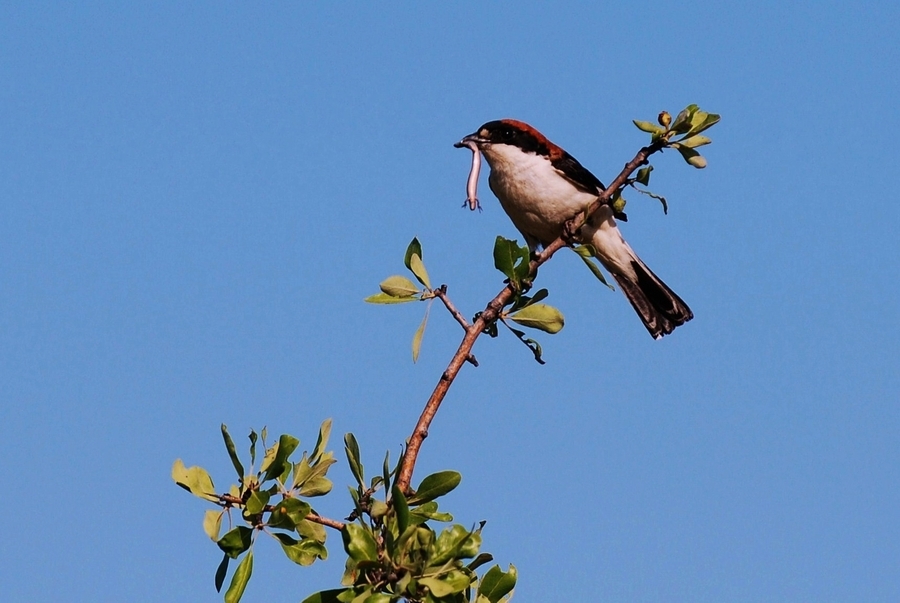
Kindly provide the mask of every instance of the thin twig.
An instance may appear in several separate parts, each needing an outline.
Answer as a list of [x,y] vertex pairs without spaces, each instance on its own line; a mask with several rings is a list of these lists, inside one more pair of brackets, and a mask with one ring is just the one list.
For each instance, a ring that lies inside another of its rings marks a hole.
[[[471,351],[477,338],[483,333],[485,328],[497,319],[505,306],[512,300],[515,292],[512,284],[508,284],[487,305],[485,309],[470,326],[461,321],[466,333],[457,350],[429,398],[411,435],[401,464],[397,485],[403,491],[408,493],[418,455],[431,423],[448,391],[466,360],[471,357]],[[620,173],[586,210],[566,223],[564,232],[532,259],[529,266],[529,277],[535,277],[539,266],[546,262],[561,248],[567,246],[572,237],[565,233],[577,233],[589,217],[603,205],[608,205],[616,192],[626,185],[631,174],[637,169],[648,162],[649,156],[659,151],[666,145],[667,141],[659,140],[641,149],[630,162],[626,164]],[[459,321],[444,296],[436,293]]]
[[[437,289],[433,290],[434,296],[440,299],[450,313],[457,321],[461,325],[464,330],[468,330],[471,326],[462,314],[451,301],[447,295],[447,285],[443,284]],[[479,366],[478,362],[474,355],[470,353],[465,359],[474,366],[477,367]]]
[[468,329],[470,325],[466,319],[450,300],[447,295],[447,285],[442,285],[437,289],[433,290],[434,296],[440,299],[451,314],[464,329]]

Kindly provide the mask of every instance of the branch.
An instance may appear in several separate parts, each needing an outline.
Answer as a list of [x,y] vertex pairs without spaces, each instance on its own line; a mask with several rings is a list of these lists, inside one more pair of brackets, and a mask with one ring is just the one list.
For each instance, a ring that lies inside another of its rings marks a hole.
[[[314,512],[305,515],[305,519],[339,531],[343,529],[345,524],[340,521],[331,519],[320,515]],[[241,507],[245,505],[245,501],[238,497],[228,494],[218,495],[219,500],[227,507]],[[265,512],[272,512],[276,507],[272,505],[266,505],[263,510]]]
[[325,517],[313,512],[308,514],[305,519],[339,531],[343,529],[345,524],[343,522]]
[[[418,455],[436,413],[464,363],[472,357],[471,351],[477,339],[491,323],[497,320],[504,307],[509,304],[515,294],[514,286],[508,283],[489,303],[473,324],[469,325],[445,296],[446,287],[434,291],[466,331],[459,346],[428,400],[408,441],[400,468],[397,486],[406,493],[411,492],[410,485]],[[588,218],[602,206],[609,204],[614,194],[628,183],[628,179],[635,170],[647,163],[650,156],[659,151],[667,144],[667,140],[658,140],[650,145],[642,148],[611,183],[586,210],[565,223],[564,232],[532,259],[529,265],[529,277],[535,277],[539,267],[550,259],[559,249],[568,246],[573,234],[578,232]]]

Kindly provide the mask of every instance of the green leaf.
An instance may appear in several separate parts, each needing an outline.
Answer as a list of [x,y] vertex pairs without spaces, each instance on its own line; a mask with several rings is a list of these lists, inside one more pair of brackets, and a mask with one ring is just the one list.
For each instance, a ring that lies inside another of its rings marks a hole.
[[548,297],[549,293],[545,287],[539,290],[532,296],[521,294],[517,295],[514,302],[510,307],[509,311],[513,312],[527,306],[538,302]]
[[237,558],[240,554],[249,549],[252,543],[252,536],[253,530],[245,526],[238,526],[226,533],[217,543],[221,550],[233,559]]
[[304,520],[297,523],[296,532],[303,538],[311,539],[323,544],[326,542],[327,536],[324,526],[309,520]]
[[648,165],[638,170],[635,180],[641,184],[647,186],[650,178],[650,174],[654,168],[652,165]]
[[538,303],[526,307],[509,316],[510,319],[521,325],[543,331],[552,334],[558,333],[564,326],[564,318],[561,312],[555,307],[545,304]]
[[461,480],[461,474],[455,471],[444,471],[432,474],[423,479],[416,491],[416,493],[407,500],[410,505],[419,505],[433,500],[448,493],[457,487]]
[[679,145],[690,148],[695,148],[709,144],[712,142],[708,137],[700,135],[694,135],[678,141]]
[[[312,489],[319,490],[324,484],[320,478],[324,478],[328,470],[333,464],[337,462],[334,458],[332,452],[324,452],[314,466],[310,466],[310,460],[304,455],[299,462],[294,464],[294,477],[292,481],[292,488],[305,487],[307,482],[316,482]],[[304,493],[303,496],[310,496],[310,493]]]
[[419,355],[422,340],[429,315],[430,306],[429,304],[421,323],[415,332],[412,341],[412,358],[414,363],[416,363]]
[[215,587],[217,592],[220,592],[226,575],[230,559],[229,555],[225,554],[217,569],[215,576]]
[[[274,450],[274,455],[269,463],[264,462],[260,470],[267,470],[262,481],[266,481],[281,476],[284,472],[287,465],[287,460],[292,453],[296,450],[300,443],[298,439],[288,434],[281,435],[277,444],[270,451]],[[266,458],[270,457],[268,450]]]
[[268,519],[267,525],[271,527],[292,530],[296,529],[297,525],[304,521],[311,509],[309,504],[296,498],[285,498],[274,506],[271,514]]
[[427,520],[432,520],[442,522],[449,522],[454,520],[450,513],[438,512],[438,502],[431,501],[414,508],[410,509],[410,523],[420,524]]
[[221,430],[227,451],[233,465],[238,475],[238,478],[242,480],[244,476],[244,468],[237,455],[234,442],[229,433],[224,422],[221,426]]
[[413,255],[418,255],[421,261],[423,257],[422,247],[416,236],[414,237],[408,246],[404,258],[404,264],[406,268],[412,270],[411,263],[411,259]]
[[[336,598],[339,603],[352,603],[356,598],[356,594],[355,589],[348,588],[344,590],[344,592],[338,594]],[[349,585],[354,583],[354,580],[345,580],[349,571],[356,575],[356,570],[349,568],[345,570],[344,578],[342,578],[342,584],[346,584]],[[352,560],[348,560],[348,564],[353,562]]]
[[374,498],[370,500],[369,511],[369,515],[376,521],[381,521],[387,513],[389,509],[388,505],[384,501]]
[[666,131],[665,128],[659,126],[650,122],[635,120],[633,122],[637,128],[645,132],[653,134],[662,134]]
[[390,603],[397,598],[387,593],[374,593],[364,599],[362,603]]
[[216,503],[219,499],[215,492],[215,488],[208,472],[199,466],[185,467],[181,459],[177,459],[173,465],[171,475],[176,484],[187,490],[196,496]]
[[318,592],[311,595],[302,601],[302,603],[340,603],[338,596],[349,589],[334,589]]
[[454,594],[459,593],[468,588],[473,579],[460,570],[452,570],[439,578],[433,577],[423,578],[419,579],[419,583],[429,588],[431,593],[434,598],[442,598]]
[[478,595],[486,597],[492,603],[497,603],[515,587],[517,576],[517,571],[514,565],[510,564],[508,572],[504,573],[499,566],[494,566],[482,577],[477,590]]
[[253,554],[250,550],[235,570],[229,588],[224,596],[225,603],[235,603],[239,602],[243,595],[247,584],[252,574],[253,562]]
[[404,298],[416,295],[420,292],[420,288],[416,286],[413,282],[404,276],[396,275],[389,277],[380,283],[380,287],[383,293],[396,298]]
[[542,288],[537,291],[522,307],[528,306],[541,301],[549,296],[549,292],[546,288]]
[[507,322],[502,323],[527,347],[532,351],[535,360],[540,364],[547,364],[542,359],[542,349],[540,345],[536,340],[526,337],[524,332],[510,326]]
[[360,461],[360,454],[358,444],[355,436],[351,433],[347,433],[344,437],[345,447],[345,451],[352,474],[361,488],[365,489],[364,470],[362,463]]
[[350,557],[357,561],[377,561],[377,546],[373,535],[371,531],[362,525],[355,523],[347,523],[341,531],[345,550]]
[[689,105],[677,115],[673,123],[671,124],[670,129],[677,134],[686,133],[691,129],[691,119],[693,115],[699,108],[696,104]]
[[257,491],[252,492],[245,505],[245,510],[247,515],[255,515],[262,513],[270,498],[270,494],[265,491],[261,491],[257,490]]
[[320,427],[317,441],[314,449],[310,457],[311,463],[316,463],[324,453],[331,433],[332,425],[332,419],[329,418],[324,421]]
[[596,252],[591,244],[574,247],[573,249],[579,256],[592,273],[599,281],[612,290],[616,289],[606,280],[605,276],[600,269],[592,260]]
[[431,288],[429,277],[421,258],[418,254],[412,254],[409,267],[420,283],[430,290]]
[[219,532],[224,511],[211,510],[207,510],[204,517],[203,526],[205,532],[212,541],[217,542],[219,538]]
[[679,151],[686,162],[696,168],[701,169],[706,167],[707,163],[705,158],[692,148],[681,146],[679,142],[671,145]]
[[639,189],[635,187],[635,191],[636,190],[641,193],[657,200],[661,203],[665,214],[667,214],[668,209],[667,202],[666,198],[660,195],[658,195],[648,190]]
[[256,432],[251,429],[251,431],[248,437],[249,437],[251,443],[250,445],[251,465],[255,465],[256,455],[256,445],[258,437]]
[[383,463],[383,468],[382,476],[383,482],[383,488],[385,493],[385,497],[387,500],[387,495],[391,489],[391,481],[390,483],[391,472],[389,464],[389,455],[391,451],[387,450]]
[[295,563],[302,566],[307,566],[312,565],[318,558],[323,560],[327,558],[327,549],[320,543],[314,540],[305,539],[299,541],[286,534],[280,533],[272,533],[272,536],[278,540],[286,556]]
[[471,532],[457,524],[443,530],[435,542],[433,555],[428,562],[429,567],[438,567],[454,559],[474,557],[480,548],[482,539],[479,529]]
[[364,298],[363,302],[374,304],[397,304],[420,301],[419,296],[394,297],[382,292]]
[[396,514],[398,525],[398,531],[402,534],[407,528],[409,526],[410,514],[409,506],[403,492],[395,485],[391,490],[393,508]]
[[506,239],[500,236],[497,236],[493,252],[495,268],[496,268],[514,283],[519,284],[522,277],[523,264],[526,266],[525,271],[526,276],[528,271],[527,267],[529,262],[529,251],[527,246],[520,247],[516,241]]
[[323,477],[313,477],[305,482],[298,491],[298,495],[306,497],[316,497],[328,494],[333,488],[333,483],[330,479]]
[[493,560],[493,556],[488,553],[481,553],[471,562],[465,566],[470,570],[474,570],[483,565]]

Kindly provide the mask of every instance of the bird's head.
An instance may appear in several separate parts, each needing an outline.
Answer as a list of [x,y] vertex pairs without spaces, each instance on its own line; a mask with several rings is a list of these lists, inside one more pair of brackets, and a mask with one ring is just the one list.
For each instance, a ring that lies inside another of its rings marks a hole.
[[483,125],[475,132],[465,137],[454,145],[456,148],[468,147],[473,143],[484,152],[494,145],[505,145],[514,146],[525,152],[551,156],[558,148],[542,134],[527,123],[512,119],[503,119],[488,122]]

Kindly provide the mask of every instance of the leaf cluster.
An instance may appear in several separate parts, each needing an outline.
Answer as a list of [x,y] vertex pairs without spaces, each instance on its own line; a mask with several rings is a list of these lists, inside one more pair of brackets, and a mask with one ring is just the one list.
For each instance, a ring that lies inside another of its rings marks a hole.
[[[380,292],[365,298],[365,302],[375,304],[394,304],[433,300],[435,295],[431,287],[429,276],[422,259],[422,246],[415,236],[408,246],[404,258],[404,264],[422,286],[417,285],[407,277],[400,275],[392,275],[380,283]],[[413,362],[417,362],[429,314],[431,303],[426,308],[423,319],[414,334],[412,342],[412,354]]]
[[[700,134],[720,122],[720,115],[703,111],[695,104],[691,104],[679,112],[673,122],[670,114],[664,111],[659,114],[657,121],[659,125],[646,121],[632,120],[636,127],[643,131],[651,134],[651,144],[659,144],[663,148],[672,148],[678,151],[686,162],[697,169],[701,169],[707,167],[707,160],[695,149],[711,143],[711,139]],[[636,190],[657,200],[662,204],[664,213],[667,213],[668,206],[665,197],[634,186],[637,182],[645,187],[649,185],[650,175],[654,168],[650,164],[639,169],[635,177],[628,182]]]
[[[498,235],[495,242],[493,253],[495,268],[505,275],[514,291],[514,295],[508,308],[500,314],[500,321],[521,341],[531,350],[537,362],[543,364],[542,349],[539,343],[521,330],[510,325],[509,320],[521,326],[542,331],[551,334],[556,334],[563,328],[565,323],[563,314],[556,308],[548,304],[541,303],[549,294],[548,289],[541,289],[532,295],[526,295],[532,285],[533,277],[530,266],[530,251],[528,246],[519,246],[517,240],[510,240]],[[488,334],[496,336],[496,325],[488,325]]]
[[304,603],[386,603],[404,600],[416,603],[497,603],[510,593],[515,584],[516,572],[512,565],[507,573],[495,566],[479,579],[475,569],[493,560],[491,555],[480,552],[483,523],[471,529],[455,523],[436,532],[428,522],[452,522],[452,515],[439,510],[437,499],[452,491],[462,480],[456,471],[443,471],[427,476],[408,496],[395,484],[399,465],[390,471],[389,456],[385,456],[381,473],[367,482],[356,439],[348,433],[344,443],[348,461],[357,486],[349,489],[356,509],[341,532],[347,559],[341,588],[318,592],[305,599]]
[[[266,428],[259,434],[252,430],[249,435],[250,466],[247,470],[237,453],[235,444],[226,426],[222,424],[221,431],[227,453],[237,475],[237,483],[231,485],[227,493],[217,494],[210,476],[206,470],[197,466],[186,468],[179,458],[172,467],[172,479],[180,486],[195,495],[217,505],[219,509],[206,511],[203,523],[204,531],[218,546],[224,554],[215,576],[216,589],[221,590],[231,560],[244,556],[235,571],[225,595],[226,603],[239,601],[252,574],[253,560],[252,546],[258,533],[263,532],[277,540],[287,557],[295,563],[305,566],[327,557],[326,534],[323,526],[309,519],[314,512],[307,499],[325,495],[332,490],[333,484],[326,476],[329,469],[336,461],[332,452],[325,450],[331,431],[331,419],[321,425],[315,447],[311,453],[304,452],[296,463],[290,459],[301,442],[293,436],[284,433],[270,447],[266,443]],[[257,470],[257,443],[262,443],[263,455]],[[229,530],[220,537],[223,519],[227,517]],[[234,525],[233,511],[240,511],[241,525]]]

